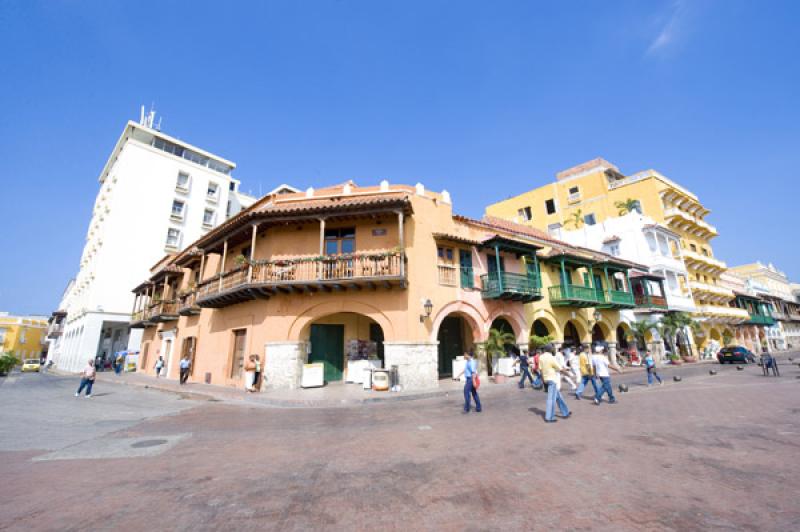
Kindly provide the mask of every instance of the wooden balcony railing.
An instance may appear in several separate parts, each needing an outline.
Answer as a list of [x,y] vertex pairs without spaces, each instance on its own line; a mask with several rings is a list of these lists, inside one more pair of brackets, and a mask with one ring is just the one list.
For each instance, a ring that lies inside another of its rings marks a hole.
[[194,290],[179,297],[178,313],[184,316],[200,314],[200,307],[198,307],[196,303],[197,297],[197,291]]
[[438,278],[439,284],[447,286],[457,286],[457,272],[458,268],[454,265],[446,264],[437,264],[438,274]]
[[197,304],[201,307],[218,307],[262,297],[269,297],[279,292],[297,292],[368,287],[397,284],[405,286],[404,254],[396,251],[378,252],[373,253],[314,257],[296,257],[277,260],[255,262],[251,267],[243,266],[224,273],[200,285],[197,292]]
[[591,307],[597,305],[604,301],[602,292],[598,293],[594,288],[578,285],[554,285],[549,288],[549,297],[552,306],[560,306]]
[[667,303],[666,298],[661,296],[649,295],[635,295],[635,305],[640,308],[644,308],[667,309]]
[[616,290],[606,290],[603,295],[604,301],[600,306],[606,308],[634,308],[635,306],[634,296],[631,292]]
[[541,294],[540,283],[537,277],[514,273],[504,272],[492,272],[481,275],[482,287],[482,297],[485,299],[500,299],[517,300],[525,302],[535,301],[541,298]]

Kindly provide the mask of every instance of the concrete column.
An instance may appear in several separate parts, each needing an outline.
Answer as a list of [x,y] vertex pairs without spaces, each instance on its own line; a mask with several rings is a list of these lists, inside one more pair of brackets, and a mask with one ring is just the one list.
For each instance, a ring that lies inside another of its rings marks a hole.
[[[439,383],[438,374],[438,342],[384,342],[384,351],[386,368],[390,370],[393,365],[398,366],[398,375],[399,383],[404,391],[432,389],[437,388]],[[485,365],[481,364],[481,369]]]
[[278,389],[288,389],[292,390],[300,388],[303,366],[307,360],[308,346],[307,342],[267,342],[265,346],[264,369],[264,383],[261,390]]

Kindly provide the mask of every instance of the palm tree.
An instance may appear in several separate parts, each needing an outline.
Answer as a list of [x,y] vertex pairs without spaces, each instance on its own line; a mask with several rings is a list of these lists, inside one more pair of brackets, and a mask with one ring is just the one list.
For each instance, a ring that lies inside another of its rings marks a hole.
[[584,223],[583,215],[582,214],[582,209],[579,209],[568,216],[570,217],[565,221],[564,225],[572,225],[576,229],[580,228]]
[[657,328],[655,323],[648,321],[637,322],[639,321],[630,323],[631,332],[629,337],[636,342],[637,350],[638,350],[639,345],[646,345],[646,337],[649,332],[655,328]]
[[694,331],[696,327],[699,327],[699,323],[694,320],[690,315],[684,312],[670,312],[663,317],[660,323],[659,332],[668,344],[673,355],[677,355],[676,340],[678,333],[682,332],[686,327],[690,327]]
[[618,215],[621,216],[635,211],[641,213],[641,206],[639,200],[629,198],[623,201],[619,201],[615,202],[615,206],[618,210]]
[[491,369],[495,353],[499,358],[506,353],[506,346],[510,344],[513,345],[516,343],[516,337],[511,333],[502,331],[492,327],[489,332],[489,336],[485,345],[487,356],[487,363]]

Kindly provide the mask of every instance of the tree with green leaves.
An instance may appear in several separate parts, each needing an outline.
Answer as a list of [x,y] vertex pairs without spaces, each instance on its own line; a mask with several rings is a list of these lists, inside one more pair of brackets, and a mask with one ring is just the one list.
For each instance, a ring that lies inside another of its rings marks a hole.
[[615,202],[615,206],[618,210],[618,215],[621,216],[633,212],[637,212],[641,213],[641,206],[639,200],[629,198],[623,201],[619,201]]
[[583,226],[584,222],[582,213],[582,209],[578,209],[578,210],[569,215],[568,219],[564,223],[565,226],[571,226],[576,229],[578,229]]
[[554,340],[554,336],[552,335],[539,336],[534,334],[530,337],[529,344],[529,349],[531,352],[546,345]]
[[657,329],[656,324],[650,321],[637,321],[629,324],[631,329],[629,338],[635,342],[638,350],[639,345],[647,345],[646,339],[649,332],[654,329]]
[[689,326],[693,331],[701,326],[690,315],[684,312],[669,312],[662,318],[658,328],[660,334],[668,344],[673,355],[677,355],[677,335]]
[[516,344],[516,337],[511,332],[505,332],[495,328],[490,328],[489,335],[485,345],[487,356],[487,363],[491,369],[495,356],[500,359],[506,352],[506,346]]

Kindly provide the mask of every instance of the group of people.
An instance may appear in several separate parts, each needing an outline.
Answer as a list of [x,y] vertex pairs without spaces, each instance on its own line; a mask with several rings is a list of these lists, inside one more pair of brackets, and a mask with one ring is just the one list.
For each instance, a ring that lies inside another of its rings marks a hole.
[[[534,389],[543,389],[547,393],[546,408],[544,419],[548,423],[556,423],[555,412],[556,406],[560,410],[562,418],[570,418],[571,412],[561,392],[562,382],[566,381],[571,387],[576,399],[581,400],[587,384],[591,384],[594,391],[593,402],[598,405],[603,401],[603,396],[608,395],[608,404],[614,404],[617,400],[613,391],[610,372],[612,370],[622,373],[622,368],[610,361],[604,345],[595,346],[592,354],[586,345],[577,355],[571,348],[558,349],[551,343],[536,349],[532,357],[523,351],[518,354],[515,364],[519,366],[520,378],[518,385],[520,389],[524,388],[527,380]],[[465,367],[455,378],[465,377],[464,394],[464,413],[470,412],[472,400],[475,402],[475,412],[481,412],[482,408],[478,392],[479,384],[478,365],[472,351],[464,353]],[[643,361],[647,374],[647,385],[651,386],[656,380],[660,386],[663,382],[657,371],[656,364],[652,354],[648,351]]]

